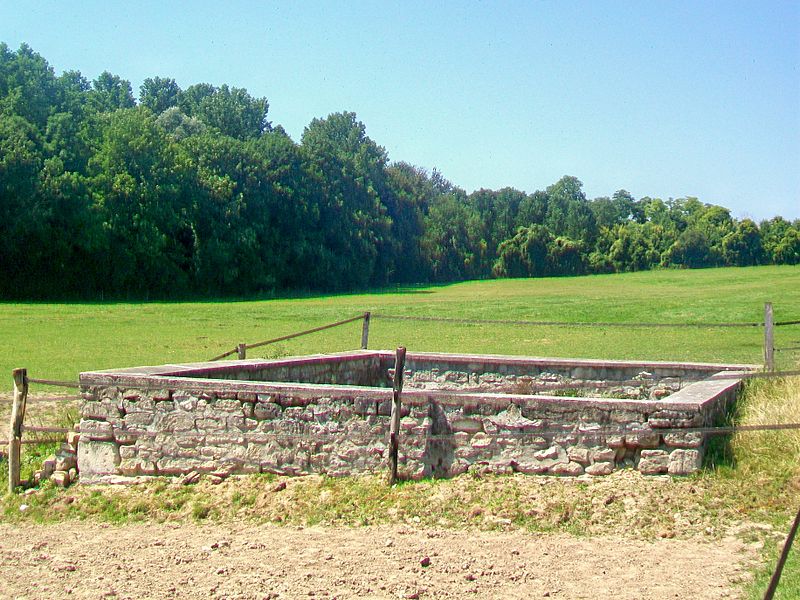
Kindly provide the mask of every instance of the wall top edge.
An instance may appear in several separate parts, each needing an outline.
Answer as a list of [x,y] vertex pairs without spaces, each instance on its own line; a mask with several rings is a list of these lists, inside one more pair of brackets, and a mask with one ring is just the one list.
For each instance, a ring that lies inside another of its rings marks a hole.
[[[693,362],[556,358],[507,355],[422,352],[409,352],[406,361],[435,361],[455,363],[479,363],[495,365],[572,367],[605,368],[680,369],[702,371],[742,371],[747,372],[761,369],[762,365]],[[332,363],[358,359],[379,357],[383,359],[392,358],[395,352],[388,350],[355,350],[337,353],[305,355],[275,359],[253,359],[187,363],[173,363],[161,365],[122,368],[85,372],[80,374],[80,381],[97,376],[171,376],[186,377],[193,372],[213,370],[223,372],[242,369],[250,369]]]

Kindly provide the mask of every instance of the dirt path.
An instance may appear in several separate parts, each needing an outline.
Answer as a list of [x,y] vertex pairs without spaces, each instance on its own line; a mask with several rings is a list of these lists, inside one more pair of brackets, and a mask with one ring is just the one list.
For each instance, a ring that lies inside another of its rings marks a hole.
[[562,535],[416,530],[405,527],[339,528],[298,528],[238,524],[192,525],[138,524],[117,527],[93,523],[72,522],[51,526],[0,524],[0,598],[234,598],[592,598],[635,599],[690,598],[701,599],[738,597],[735,583],[743,577],[750,554],[734,537],[714,542],[669,539],[649,542],[618,538],[579,538]]

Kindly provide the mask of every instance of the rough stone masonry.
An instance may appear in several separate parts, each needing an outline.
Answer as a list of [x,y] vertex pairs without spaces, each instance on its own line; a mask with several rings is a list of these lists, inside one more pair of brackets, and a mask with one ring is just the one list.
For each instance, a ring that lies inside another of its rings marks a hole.
[[[739,376],[753,365],[571,360],[449,354],[409,353],[402,407],[400,450],[401,475],[410,478],[453,476],[471,469],[558,475],[606,475],[619,468],[634,468],[645,474],[688,474],[701,467],[706,435],[684,430],[712,425],[724,414],[739,388]],[[394,354],[386,351],[357,351],[274,360],[248,360],[132,368],[81,374],[82,398],[78,465],[81,481],[90,482],[119,477],[186,474],[190,472],[269,473],[296,475],[322,473],[335,476],[382,471],[386,467],[391,396],[388,385]],[[547,395],[546,388],[554,383],[567,396]]]

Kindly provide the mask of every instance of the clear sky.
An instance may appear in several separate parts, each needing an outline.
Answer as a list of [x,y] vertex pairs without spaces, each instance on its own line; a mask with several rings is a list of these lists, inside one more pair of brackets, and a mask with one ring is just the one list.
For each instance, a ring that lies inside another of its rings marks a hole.
[[91,80],[105,69],[132,81],[135,95],[146,76],[173,76],[182,88],[197,82],[234,85],[269,99],[271,123],[280,124],[298,141],[310,119],[345,110],[356,112],[369,135],[387,150],[390,158],[434,169],[464,189],[515,187],[529,192],[546,187],[567,173],[582,179],[587,197],[609,195],[622,187],[636,196],[673,197],[692,196],[731,208],[735,216],[800,218],[800,1],[695,2],[390,2],[136,1],[63,2],[0,0],[0,39],[15,49],[25,41],[49,61],[57,72],[76,68]]

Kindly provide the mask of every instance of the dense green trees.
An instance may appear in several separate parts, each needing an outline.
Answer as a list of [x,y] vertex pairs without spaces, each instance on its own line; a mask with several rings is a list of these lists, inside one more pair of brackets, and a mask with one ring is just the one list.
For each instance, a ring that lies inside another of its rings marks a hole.
[[402,162],[390,163],[386,151],[369,137],[354,113],[337,113],[310,122],[298,144],[268,120],[269,102],[240,88],[199,83],[182,90],[171,77],[150,77],[140,86],[137,103],[129,82],[106,71],[91,82],[74,70],[57,76],[46,60],[24,44],[16,51],[0,45],[0,297],[173,297],[189,295],[241,295],[291,289],[340,290],[397,283],[462,280],[467,278],[549,276],[676,267],[800,263],[800,221],[733,219],[727,209],[692,199],[635,198],[625,190],[592,200],[586,198],[581,181],[570,175],[532,194],[511,188],[465,192],[434,172]]

